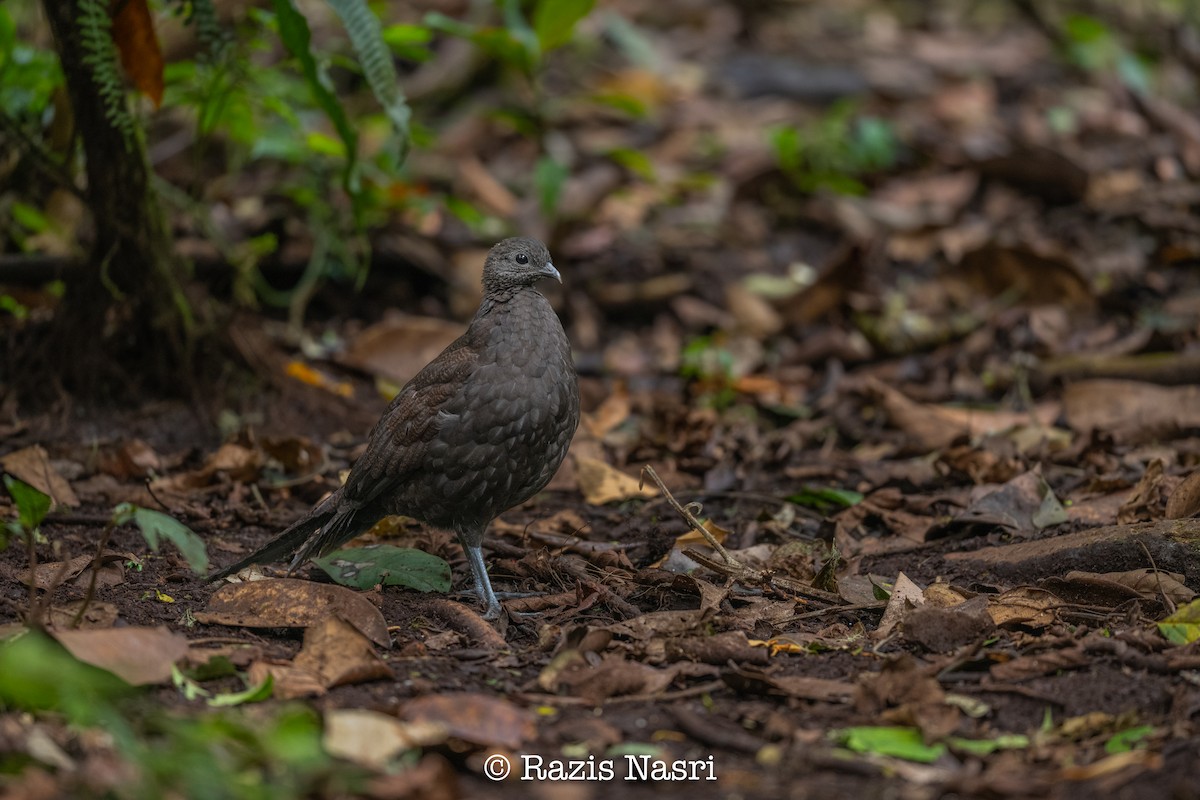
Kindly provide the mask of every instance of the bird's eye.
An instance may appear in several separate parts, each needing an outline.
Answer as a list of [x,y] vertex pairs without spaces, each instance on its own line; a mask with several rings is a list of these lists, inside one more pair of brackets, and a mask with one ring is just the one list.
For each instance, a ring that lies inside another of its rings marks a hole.
[[515,258],[518,263],[524,265],[529,264],[529,259],[527,255],[523,253],[518,253]]

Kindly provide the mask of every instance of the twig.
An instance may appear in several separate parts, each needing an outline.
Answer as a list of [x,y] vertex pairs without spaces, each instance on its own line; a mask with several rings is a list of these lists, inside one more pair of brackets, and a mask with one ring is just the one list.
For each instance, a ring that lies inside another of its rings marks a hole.
[[517,696],[532,704],[571,706],[598,706],[617,704],[659,702],[667,702],[699,696],[727,688],[727,684],[722,680],[716,680],[695,686],[677,690],[673,692],[645,693],[608,697],[597,702],[576,696],[553,695],[537,693],[523,693]]
[[63,582],[70,565],[70,559],[63,558],[57,571],[45,590],[42,598],[37,598],[36,561],[36,550],[34,543],[33,533],[29,531],[30,551],[30,605],[26,620],[28,626],[39,629],[44,628],[42,619],[49,606],[50,598]]
[[745,568],[729,554],[721,544],[696,518],[689,509],[694,506],[699,510],[699,504],[689,503],[687,507],[683,506],[677,501],[651,466],[646,464],[642,469],[643,474],[648,474],[662,492],[668,503],[688,522],[689,526],[701,534],[709,544],[722,558],[728,565],[743,569]]
[[71,623],[71,628],[78,628],[88,607],[94,598],[103,553],[106,546],[116,525],[116,519],[110,519],[104,528],[97,546],[97,551],[92,563],[92,573],[87,590],[79,609]]
[[1170,599],[1162,588],[1161,573],[1158,568],[1155,561],[1144,540],[1138,538],[1138,543],[1142,549],[1150,563],[1155,575],[1156,581],[1156,587],[1164,605],[1169,614],[1173,614],[1176,610],[1176,604]]
[[152,484],[151,478],[146,478],[144,481],[145,488],[150,496],[162,509],[166,514],[173,514],[172,509],[165,504],[155,493]]
[[691,548],[683,549],[684,554],[707,568],[744,584],[774,588],[841,606],[845,602],[839,596],[787,578],[777,577],[769,570],[754,570],[738,562],[696,518],[689,508],[694,505],[698,508],[698,504],[680,505],[650,465],[645,465],[643,469],[659,487],[667,501],[687,522],[691,528],[699,532],[721,557],[723,564]]
[[836,606],[810,611],[795,615],[784,621],[791,622],[804,619],[814,618],[834,613],[874,610],[880,610],[886,608],[886,602],[877,602],[873,603],[868,603]]

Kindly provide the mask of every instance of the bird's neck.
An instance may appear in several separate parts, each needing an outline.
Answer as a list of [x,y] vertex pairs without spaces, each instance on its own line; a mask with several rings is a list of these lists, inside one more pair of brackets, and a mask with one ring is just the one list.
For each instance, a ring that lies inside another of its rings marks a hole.
[[497,312],[513,308],[528,302],[544,301],[543,295],[531,286],[515,286],[490,289],[485,293],[476,316],[478,318]]

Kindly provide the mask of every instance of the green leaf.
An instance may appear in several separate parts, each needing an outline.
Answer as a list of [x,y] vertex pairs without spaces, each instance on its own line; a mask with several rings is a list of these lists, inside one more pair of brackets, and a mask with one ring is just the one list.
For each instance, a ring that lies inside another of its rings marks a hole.
[[1022,749],[1029,746],[1029,740],[1027,736],[1012,734],[1014,735],[1001,735],[991,739],[976,740],[957,737],[949,737],[946,742],[953,751],[979,756],[989,755],[1000,750],[1011,749]]
[[204,697],[210,697],[211,693],[173,664],[171,668],[172,681],[177,690],[181,693],[186,700],[191,701]]
[[104,715],[114,699],[135,692],[128,684],[108,671],[81,662],[54,640],[39,632],[28,631],[0,644],[0,705],[8,709],[49,710],[64,714],[70,721],[79,724],[93,724]]
[[552,219],[555,215],[556,209],[561,192],[569,173],[567,168],[548,156],[543,156],[536,164],[534,170],[534,182],[543,216]]
[[657,180],[653,164],[648,156],[642,151],[629,148],[618,148],[608,152],[608,157],[644,180],[651,182]]
[[1126,752],[1136,749],[1145,749],[1146,745],[1145,739],[1154,732],[1154,727],[1149,725],[1143,725],[1121,731],[1113,735],[1105,744],[1105,753],[1114,754]]
[[395,24],[384,28],[382,32],[383,39],[393,53],[402,58],[414,61],[421,62],[428,60],[432,55],[427,45],[432,40],[432,32],[429,27],[421,25]]
[[1160,632],[1166,639],[1174,644],[1181,645],[1187,644],[1200,639],[1200,600],[1194,600],[1186,605],[1179,608],[1167,618],[1158,623],[1158,628]]
[[451,585],[451,571],[447,562],[440,558],[415,549],[382,545],[371,547],[343,549],[314,561],[340,585],[366,590],[378,584],[403,586],[426,592],[448,592]]
[[844,729],[831,732],[832,737],[850,750],[857,752],[891,756],[921,763],[931,763],[941,757],[946,751],[946,745],[941,743],[930,745],[924,743],[921,732],[915,728],[895,726],[864,726]]
[[806,486],[799,492],[788,497],[789,501],[802,506],[809,507],[822,511],[846,508],[856,505],[864,500],[864,495],[859,492],[834,488],[815,488]]
[[146,541],[154,552],[158,552],[161,539],[165,539],[177,548],[195,573],[202,574],[207,572],[209,562],[204,542],[193,532],[183,524],[163,513],[123,503],[114,510],[114,519],[125,521],[130,519],[138,525]]
[[504,23],[509,37],[520,46],[520,56],[517,64],[528,74],[532,74],[534,68],[540,60],[542,54],[538,37],[522,13],[521,0],[501,0]]
[[218,694],[207,700],[207,704],[211,707],[230,707],[252,702],[259,702],[269,699],[273,693],[273,677],[269,672],[263,682],[257,686],[252,686],[241,692]]
[[590,12],[594,5],[594,0],[539,0],[533,15],[533,27],[542,51],[546,52],[561,46],[570,40],[576,24]]
[[311,49],[311,34],[306,18],[296,9],[291,0],[272,0],[279,28],[280,37],[289,52],[299,61],[301,70],[313,98],[333,124],[344,144],[347,158],[343,174],[343,185],[352,196],[358,197],[361,190],[357,157],[357,135],[340,103],[330,88],[330,82],[324,70],[318,63]]
[[19,524],[26,533],[30,533],[36,530],[47,514],[51,505],[51,498],[37,489],[9,475],[4,475],[4,482],[9,494],[17,505]]

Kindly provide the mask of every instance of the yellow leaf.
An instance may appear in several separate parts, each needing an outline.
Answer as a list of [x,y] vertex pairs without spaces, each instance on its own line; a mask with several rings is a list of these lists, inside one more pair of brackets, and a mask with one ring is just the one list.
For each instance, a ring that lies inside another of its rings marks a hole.
[[647,498],[657,495],[657,489],[650,487],[639,487],[639,480],[629,476],[600,460],[581,456],[575,458],[575,469],[579,487],[587,503],[597,505],[639,497]]

